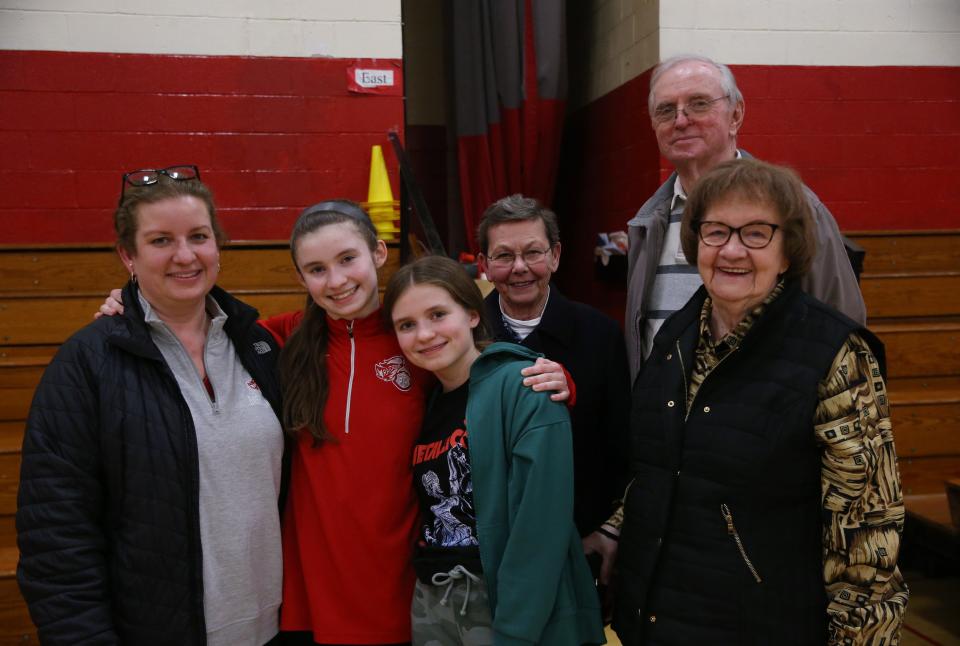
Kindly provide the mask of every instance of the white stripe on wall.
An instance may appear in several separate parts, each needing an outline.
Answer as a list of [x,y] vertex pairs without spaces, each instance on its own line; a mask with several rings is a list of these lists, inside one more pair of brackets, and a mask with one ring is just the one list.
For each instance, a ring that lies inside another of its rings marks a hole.
[[230,55],[356,58],[402,58],[400,0],[206,0],[202,2],[178,0],[0,0],[0,49],[207,55]]

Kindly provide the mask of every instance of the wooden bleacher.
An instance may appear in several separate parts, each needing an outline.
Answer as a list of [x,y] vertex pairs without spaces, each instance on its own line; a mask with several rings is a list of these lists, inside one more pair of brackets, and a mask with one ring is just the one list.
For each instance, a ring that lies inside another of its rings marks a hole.
[[950,519],[945,484],[947,480],[960,478],[960,231],[933,231],[929,232],[875,232],[849,236],[867,251],[860,285],[867,305],[869,326],[886,344],[892,419],[908,518],[904,549],[960,564],[960,530]]
[[[61,343],[76,330],[87,324],[109,290],[123,285],[128,277],[111,245],[86,246],[0,247],[0,425],[0,644],[35,644],[37,638],[16,584],[15,572],[18,555],[14,519],[24,424],[35,387],[43,371]],[[230,245],[223,253],[220,285],[257,308],[263,316],[302,308],[306,294],[297,281],[286,242]],[[381,285],[399,264],[398,250],[391,247],[388,263],[381,271]]]
[[[890,397],[901,472],[912,524],[930,518],[942,524],[947,509],[943,481],[960,477],[960,231],[912,233],[874,231],[850,236],[867,251],[861,285],[867,303],[870,326],[887,345]],[[36,644],[36,637],[14,579],[17,556],[14,521],[23,426],[36,383],[61,341],[86,324],[109,290],[122,284],[127,277],[111,246],[0,248],[0,494],[0,644]],[[235,244],[224,251],[221,285],[267,314],[301,308],[305,295],[296,281],[286,244]],[[384,274],[389,276],[398,264],[397,249],[393,249]]]

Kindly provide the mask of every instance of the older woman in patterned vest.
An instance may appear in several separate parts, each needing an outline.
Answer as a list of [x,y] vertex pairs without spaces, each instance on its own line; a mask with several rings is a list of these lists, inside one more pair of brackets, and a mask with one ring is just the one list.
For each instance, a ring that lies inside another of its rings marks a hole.
[[688,260],[697,267],[704,284],[684,308],[667,320],[655,339],[652,354],[634,385],[631,425],[631,464],[635,477],[625,496],[619,545],[617,599],[614,625],[624,644],[761,644],[896,643],[909,593],[896,566],[904,513],[884,380],[884,349],[873,333],[800,290],[799,283],[816,253],[811,217],[801,182],[792,171],[750,159],[725,163],[702,178],[690,196],[682,224],[681,247]]

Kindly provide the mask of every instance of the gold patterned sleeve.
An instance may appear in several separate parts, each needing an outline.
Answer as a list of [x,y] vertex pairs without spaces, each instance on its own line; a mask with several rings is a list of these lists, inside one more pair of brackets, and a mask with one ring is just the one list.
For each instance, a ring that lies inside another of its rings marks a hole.
[[623,524],[624,510],[624,503],[630,488],[634,483],[633,478],[627,485],[623,496],[619,501],[616,508],[609,518],[602,523],[601,527],[614,535],[619,536]]
[[863,339],[854,332],[837,355],[826,378],[819,385],[819,401],[815,415],[816,440],[823,450],[822,458],[823,566],[831,644],[898,644],[909,592],[896,565],[904,519],[904,508],[885,385],[876,359]]
[[618,535],[623,523],[624,507],[622,501],[608,519],[602,525],[614,530]]

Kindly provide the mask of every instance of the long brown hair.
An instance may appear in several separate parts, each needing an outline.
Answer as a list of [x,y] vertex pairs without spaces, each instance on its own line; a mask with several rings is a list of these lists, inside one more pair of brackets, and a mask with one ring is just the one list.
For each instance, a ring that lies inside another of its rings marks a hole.
[[[287,341],[280,355],[279,368],[280,383],[283,390],[283,425],[288,434],[295,436],[302,430],[306,430],[314,437],[314,447],[332,438],[324,422],[324,412],[329,394],[329,385],[326,357],[328,342],[328,329],[325,312],[308,294],[302,321]],[[290,241],[291,254],[298,273],[297,248],[301,238],[327,225],[350,222],[373,253],[377,247],[377,232],[370,219],[358,204],[347,200],[334,200],[319,203],[301,212],[293,228]]]

